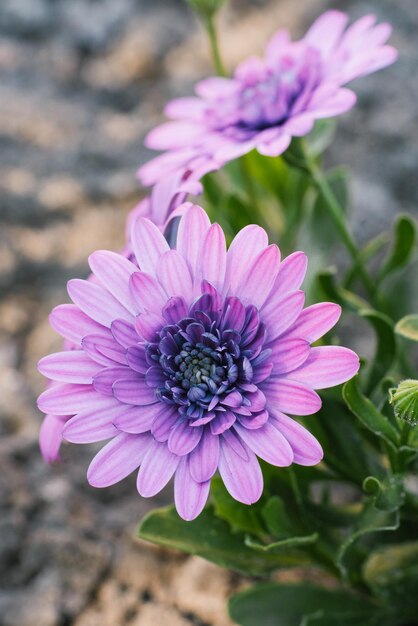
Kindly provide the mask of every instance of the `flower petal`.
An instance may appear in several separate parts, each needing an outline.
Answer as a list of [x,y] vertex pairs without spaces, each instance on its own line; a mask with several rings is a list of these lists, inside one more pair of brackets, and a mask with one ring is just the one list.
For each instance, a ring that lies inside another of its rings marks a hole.
[[38,401],[38,408],[45,413],[64,416],[73,415],[80,411],[95,407],[99,410],[108,407],[111,403],[108,396],[103,396],[96,392],[92,385],[62,384],[57,384],[50,387],[39,396]]
[[318,464],[323,459],[323,451],[317,439],[305,428],[295,420],[275,409],[270,415],[271,423],[273,427],[280,431],[289,443],[293,450],[294,456],[294,462],[301,465],[309,466]]
[[280,264],[278,275],[272,292],[272,296],[280,298],[284,296],[288,292],[294,291],[298,290],[302,283],[306,273],[307,265],[307,258],[304,252],[297,251],[286,257]]
[[358,372],[360,365],[358,355],[349,349],[339,346],[322,346],[311,349],[308,359],[296,370],[288,373],[286,377],[294,381],[299,381],[306,385],[316,389],[322,389],[338,385],[350,379]]
[[95,362],[82,350],[67,350],[46,356],[38,362],[38,368],[41,373],[52,380],[60,382],[83,384],[92,384],[93,376],[101,370],[102,366]]
[[159,314],[167,301],[167,296],[155,278],[145,272],[140,271],[131,275],[129,284],[132,294],[140,312],[151,312]]
[[174,491],[175,505],[178,513],[184,520],[189,521],[195,519],[202,511],[206,503],[209,494],[210,486],[210,481],[202,482],[198,482],[194,480],[191,474],[189,466],[189,459],[185,457],[181,459],[175,474],[174,487]]
[[156,403],[158,401],[154,389],[150,389],[142,379],[129,379],[125,378],[125,379],[116,380],[113,385],[113,395],[119,400],[127,404],[139,406],[147,405]]
[[182,296],[187,300],[191,300],[193,293],[193,283],[188,264],[182,255],[175,250],[169,250],[160,257],[157,268],[157,274],[159,282],[169,297]]
[[322,337],[326,333],[336,324],[340,317],[341,313],[341,307],[335,303],[323,302],[308,307],[302,311],[296,321],[289,330],[285,333],[285,337],[302,337],[311,343]]
[[77,279],[69,280],[67,287],[69,295],[73,301],[85,314],[109,329],[114,320],[119,318],[129,322],[133,322],[133,317],[122,304],[119,303],[108,291],[98,284],[93,283],[89,281]]
[[255,260],[261,252],[267,248],[268,244],[268,237],[266,231],[257,225],[249,225],[239,231],[232,241],[227,253],[227,261],[225,281],[225,294],[228,288],[231,294],[235,294],[239,285],[244,277],[247,275]]
[[127,409],[115,401],[115,405],[105,410],[98,411],[95,409],[83,411],[74,416],[66,423],[62,434],[63,438],[70,442],[75,443],[84,444],[101,441],[112,438],[120,433],[113,423],[115,417]]
[[272,377],[262,384],[262,388],[267,398],[267,409],[269,412],[272,406],[281,411],[296,415],[307,415],[315,413],[321,408],[321,400],[317,393],[300,382],[278,378]]
[[222,436],[219,460],[219,471],[223,481],[228,491],[233,498],[245,504],[251,504],[259,500],[261,496],[263,488],[263,476],[257,458],[253,452],[247,448],[247,454],[248,460],[242,459],[226,441]]
[[139,269],[127,259],[121,255],[110,251],[101,251],[95,252],[89,256],[89,264],[92,271],[102,284],[131,314],[135,315],[138,311],[129,289],[129,277]]
[[219,437],[212,435],[210,431],[206,429],[197,447],[190,453],[190,472],[195,481],[201,483],[210,480],[217,470],[220,450]]
[[262,308],[261,317],[262,321],[266,324],[267,334],[267,340],[271,341],[275,339],[285,332],[294,322],[300,314],[303,308],[305,300],[305,295],[303,291],[299,290],[293,292],[289,292],[280,299],[270,297]]
[[60,456],[59,452],[62,441],[62,432],[65,422],[63,419],[61,419],[55,415],[47,414],[42,423],[39,436],[39,444],[42,455],[46,463],[52,463],[60,460]]
[[168,440],[168,447],[170,451],[179,456],[183,456],[191,452],[198,444],[203,433],[203,427],[191,428],[189,425],[188,420],[183,420],[175,425],[170,432]]
[[176,248],[181,255],[185,258],[189,265],[193,277],[195,276],[200,258],[202,244],[210,227],[210,221],[205,211],[199,205],[192,205],[184,214],[179,223]]
[[296,338],[280,338],[271,344],[269,344],[269,348],[271,348],[272,352],[269,358],[274,364],[273,373],[276,375],[282,374],[293,371],[303,364],[307,359],[311,350],[309,342],[304,339],[300,339],[295,337]]
[[234,429],[240,437],[255,454],[270,464],[280,467],[290,466],[293,461],[293,452],[291,447],[283,435],[268,422],[263,426],[254,430],[248,430],[239,424],[235,424]]
[[255,260],[247,275],[243,277],[237,289],[236,295],[246,304],[251,304],[260,309],[268,298],[278,274],[280,261],[280,252],[277,246],[273,244],[269,246],[258,255]]
[[49,317],[49,321],[53,329],[66,339],[80,345],[84,336],[92,333],[97,334],[101,334],[105,336],[109,333],[108,329],[94,320],[84,313],[74,304],[64,304],[58,306],[53,309]]
[[137,485],[138,492],[144,497],[152,497],[161,491],[167,484],[175,472],[181,458],[169,451],[166,443],[160,443],[153,440],[149,447],[143,460],[138,474]]
[[145,432],[150,431],[155,418],[160,414],[163,408],[167,411],[167,407],[162,407],[160,402],[155,404],[144,406],[128,406],[119,404],[120,409],[116,415],[116,410],[112,421],[117,428],[121,431],[133,434],[139,434]]
[[146,453],[148,447],[151,445],[152,439],[149,434],[135,435],[121,433],[101,449],[99,453],[94,457],[87,471],[87,477],[88,481],[92,486],[101,488],[115,484],[130,474],[139,467]]
[[155,224],[149,219],[141,217],[136,220],[132,226],[131,235],[132,248],[140,269],[155,277],[156,270],[158,261],[162,255],[170,249],[168,243]]
[[222,289],[224,282],[226,266],[226,260],[227,256],[225,236],[221,227],[216,223],[211,225],[206,235],[202,248],[200,259],[200,270],[199,275],[202,280],[206,280],[214,286],[218,290]]

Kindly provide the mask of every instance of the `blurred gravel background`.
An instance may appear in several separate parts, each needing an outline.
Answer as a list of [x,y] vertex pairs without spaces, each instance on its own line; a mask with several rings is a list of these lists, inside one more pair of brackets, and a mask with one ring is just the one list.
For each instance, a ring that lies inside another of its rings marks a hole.
[[[194,81],[210,72],[206,43],[195,19],[179,0],[0,0],[0,515],[0,626],[229,626],[224,601],[230,591],[245,582],[196,558],[187,558],[132,540],[137,522],[156,503],[138,499],[132,480],[103,491],[89,488],[84,477],[94,446],[65,446],[63,465],[51,469],[42,463],[36,442],[41,419],[34,402],[43,385],[34,365],[41,356],[60,347],[59,339],[48,326],[47,314],[54,305],[66,300],[65,285],[67,278],[87,275],[86,256],[96,248],[118,249],[123,244],[125,215],[141,197],[134,171],[149,156],[141,144],[145,131],[159,121],[165,99],[190,92]],[[360,239],[388,227],[397,211],[416,211],[418,196],[418,13],[416,0],[348,0],[332,5],[349,11],[353,19],[371,10],[395,25],[394,43],[402,54],[398,65],[358,82],[359,106],[340,121],[338,136],[330,155],[330,163],[346,163],[353,170],[354,226]],[[290,27],[296,37],[329,3],[324,0],[282,0],[262,1],[236,0],[222,16],[221,43],[229,67],[247,55],[261,51],[268,35],[280,26]]]

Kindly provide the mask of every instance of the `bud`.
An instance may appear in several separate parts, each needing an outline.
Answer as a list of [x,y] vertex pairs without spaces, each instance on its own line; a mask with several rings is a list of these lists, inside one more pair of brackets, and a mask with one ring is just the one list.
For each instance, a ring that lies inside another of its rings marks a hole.
[[397,388],[393,388],[389,390],[390,398],[390,402],[393,406],[394,410],[396,416],[414,426],[418,424],[418,380],[408,379],[400,383]]
[[187,0],[190,7],[203,18],[212,18],[221,7],[227,0]]

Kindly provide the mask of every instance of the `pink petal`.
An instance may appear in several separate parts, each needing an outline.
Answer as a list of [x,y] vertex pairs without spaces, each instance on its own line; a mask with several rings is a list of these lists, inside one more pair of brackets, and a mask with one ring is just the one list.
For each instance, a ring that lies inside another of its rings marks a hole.
[[169,297],[184,296],[187,300],[191,300],[193,293],[193,284],[192,279],[188,265],[185,259],[175,250],[170,250],[162,255],[158,263],[157,270],[158,279],[161,285]]
[[87,385],[65,384],[57,384],[44,391],[38,398],[38,408],[45,413],[64,416],[73,415],[83,410],[96,407],[98,410],[107,408],[111,403],[109,397],[98,394],[93,386]]
[[176,250],[185,258],[189,265],[193,277],[195,276],[200,258],[201,250],[203,242],[210,227],[210,221],[205,211],[197,205],[192,205],[181,218],[178,230]]
[[108,251],[97,251],[89,256],[89,264],[92,271],[106,289],[132,314],[136,315],[138,311],[129,289],[129,277],[139,269],[135,265],[121,255]]
[[163,254],[169,250],[169,245],[155,224],[147,218],[138,218],[133,224],[131,232],[131,237],[132,247],[140,269],[155,277],[157,262]]
[[78,279],[74,279],[69,281],[67,286],[69,295],[73,301],[85,314],[101,324],[109,328],[114,320],[119,318],[129,322],[133,322],[133,317],[122,304],[121,304],[105,289],[99,285],[88,281]]
[[155,439],[160,442],[166,442],[172,429],[177,422],[179,416],[177,407],[163,403],[158,403],[155,407],[157,412],[151,427],[151,431]]
[[299,367],[308,359],[311,349],[308,341],[296,337],[294,338],[278,338],[273,344],[269,344],[269,348],[272,349],[272,355],[269,357],[274,364],[273,371],[275,375],[283,374],[287,372],[291,372]]
[[295,252],[284,259],[280,265],[278,274],[272,293],[272,297],[282,297],[288,292],[299,290],[305,276],[307,267],[307,256],[302,252]]
[[140,380],[120,379],[122,380],[116,380],[113,385],[113,395],[119,400],[127,404],[140,406],[145,405],[153,404],[158,401],[154,390],[147,387],[145,383]]
[[60,382],[84,384],[92,384],[93,376],[102,369],[102,366],[96,363],[82,350],[69,350],[52,354],[41,359],[38,364],[39,371],[45,376],[53,380]]
[[210,480],[217,470],[219,455],[219,451],[220,447],[219,442],[219,437],[211,435],[210,431],[206,430],[201,439],[197,447],[190,453],[190,472],[195,481],[202,483]]
[[150,366],[146,359],[146,351],[144,345],[135,345],[137,346],[132,346],[127,350],[126,357],[127,362],[130,368],[137,372],[144,374],[146,373]]
[[348,89],[344,88],[340,88],[334,95],[318,103],[311,103],[309,106],[310,111],[314,114],[316,119],[321,119],[336,116],[346,112],[355,105],[357,98],[355,93]]
[[173,119],[177,119],[200,120],[208,105],[201,99],[194,97],[183,97],[171,101],[166,105],[164,111],[166,116]]
[[104,411],[100,410],[92,409],[80,412],[66,423],[63,432],[63,438],[70,442],[84,444],[101,441],[112,438],[119,434],[118,429],[114,426],[113,421],[125,408],[120,404],[115,401],[114,406],[110,407]]
[[317,389],[321,389],[336,386],[350,379],[358,372],[360,364],[358,356],[353,351],[343,347],[337,346],[322,346],[311,349],[309,358],[296,370],[287,374],[287,377],[293,381],[299,381],[308,386]]
[[130,279],[130,288],[135,301],[141,312],[149,312],[160,313],[167,300],[167,296],[155,278],[149,274],[141,271],[132,275]]
[[110,366],[118,364],[126,364],[126,352],[115,340],[112,336],[108,338],[101,337],[100,335],[86,335],[82,341],[82,348],[89,357],[98,364],[106,366]]
[[257,256],[247,276],[243,279],[238,287],[236,295],[245,303],[252,304],[260,309],[267,299],[275,282],[277,274],[279,270],[280,256],[280,252],[277,246],[273,244],[269,246]]
[[272,426],[282,433],[289,443],[293,450],[294,454],[294,462],[302,465],[309,466],[318,464],[323,459],[323,451],[320,444],[312,434],[300,424],[293,419],[275,409],[270,418]]
[[245,504],[252,504],[260,499],[263,489],[263,476],[257,458],[253,452],[247,448],[248,461],[244,461],[226,442],[222,437],[219,461],[219,471],[223,481],[228,491],[233,498]]
[[196,482],[191,475],[189,464],[189,458],[183,457],[180,462],[175,474],[174,487],[174,491],[175,505],[178,513],[184,520],[189,521],[193,520],[201,513],[206,503],[209,494],[210,486],[210,481],[202,482]]
[[94,388],[98,393],[113,396],[113,385],[117,380],[124,379],[132,379],[140,383],[142,379],[138,373],[134,372],[127,366],[118,365],[114,365],[110,367],[102,368],[100,372],[95,375],[93,379],[93,384]]
[[261,385],[268,401],[267,408],[268,412],[272,406],[281,411],[296,415],[307,415],[315,413],[321,408],[321,400],[317,393],[303,384],[292,380],[288,380],[281,378],[271,377]]
[[123,320],[114,320],[111,325],[111,332],[114,338],[119,344],[121,346],[126,349],[138,342],[139,338],[135,330],[134,325]]
[[65,304],[57,306],[53,309],[49,317],[50,324],[55,331],[68,340],[80,345],[83,337],[88,334],[92,333],[106,335],[109,333],[108,329],[92,319],[84,313],[74,304]]
[[228,290],[231,294],[235,295],[238,287],[253,265],[256,259],[261,252],[267,248],[268,244],[268,236],[264,229],[256,225],[249,225],[242,229],[238,233],[232,241],[227,254],[227,263],[225,281],[225,294]]
[[339,320],[341,313],[341,307],[334,303],[325,302],[312,305],[303,310],[296,321],[286,333],[285,337],[302,337],[312,343],[321,337],[331,329]]
[[312,45],[317,49],[321,51],[324,57],[328,57],[339,42],[348,21],[348,15],[336,10],[331,10],[322,14],[312,25],[304,37],[304,41]]
[[101,488],[109,486],[114,484],[126,477],[139,467],[151,443],[152,439],[148,434],[136,435],[121,433],[101,449],[99,453],[94,457],[87,471],[87,477],[88,481],[92,486]]
[[156,335],[157,331],[161,329],[165,325],[162,317],[158,314],[151,312],[141,313],[136,319],[135,322],[135,328],[140,340],[148,341],[152,342],[156,341]]
[[141,465],[138,475],[137,484],[138,492],[144,497],[152,497],[161,491],[167,484],[175,472],[181,458],[170,452],[166,444],[153,440],[149,447]]
[[122,431],[133,434],[139,434],[151,430],[152,425],[156,417],[162,412],[162,408],[167,409],[161,406],[162,403],[156,403],[156,404],[144,406],[131,406],[119,405],[120,409],[117,415],[115,415],[112,421],[117,428]]
[[255,454],[270,464],[281,467],[289,466],[293,461],[293,452],[291,447],[285,437],[268,422],[263,426],[254,430],[248,430],[239,424],[235,424],[234,428],[240,437]]
[[203,433],[203,428],[191,428],[189,425],[188,420],[183,420],[174,426],[170,432],[168,440],[168,447],[170,451],[179,456],[183,456],[191,452],[198,444]]
[[65,422],[55,415],[47,414],[42,423],[39,436],[39,444],[41,452],[45,462],[50,463],[61,460],[59,452],[62,441],[62,432]]
[[259,153],[266,156],[277,156],[283,153],[289,147],[292,138],[290,134],[284,133],[282,129],[277,138],[264,142],[264,141],[260,143],[256,142],[256,148]]
[[203,243],[200,261],[200,278],[206,280],[213,285],[216,289],[221,290],[224,283],[227,256],[225,236],[221,227],[215,223],[209,229]]
[[267,334],[267,341],[272,341],[282,334],[293,324],[300,314],[303,308],[305,300],[305,295],[303,291],[299,290],[300,291],[290,292],[286,294],[279,299],[276,297],[270,297],[262,308],[261,317],[262,321],[266,324]]
[[202,129],[200,125],[195,124],[188,122],[178,121],[162,123],[149,132],[145,139],[144,143],[147,148],[158,150],[167,150],[176,149],[189,146],[201,138]]

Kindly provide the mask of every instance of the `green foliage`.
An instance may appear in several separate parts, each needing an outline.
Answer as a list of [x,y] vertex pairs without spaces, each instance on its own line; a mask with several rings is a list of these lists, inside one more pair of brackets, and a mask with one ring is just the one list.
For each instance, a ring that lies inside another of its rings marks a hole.
[[404,317],[398,321],[395,327],[395,332],[399,335],[403,337],[412,341],[418,341],[418,314],[413,314]]

